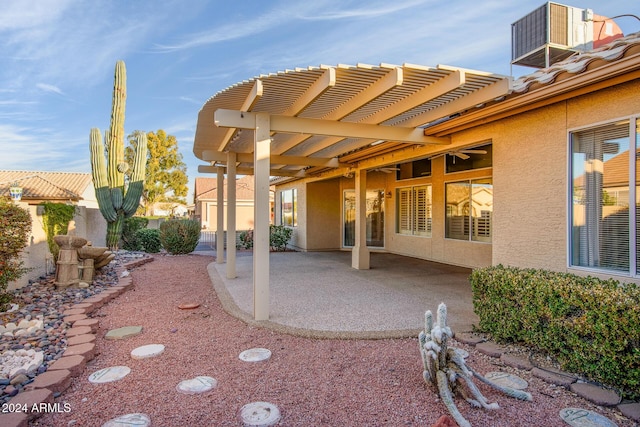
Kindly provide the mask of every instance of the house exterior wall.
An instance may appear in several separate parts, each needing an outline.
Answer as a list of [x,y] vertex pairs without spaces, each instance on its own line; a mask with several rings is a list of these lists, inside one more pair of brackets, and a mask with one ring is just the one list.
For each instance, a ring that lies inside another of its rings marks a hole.
[[341,228],[334,225],[341,223],[341,190],[340,179],[333,179],[331,180],[308,183],[306,187],[306,191],[308,203],[305,212],[305,219],[304,223],[312,225],[307,231],[306,250],[336,250],[341,248]]
[[[246,230],[254,228],[254,212],[253,201],[242,200],[238,200],[236,204],[236,230]],[[202,224],[206,230],[215,230],[217,226],[217,202],[204,202],[203,204],[206,210],[208,211],[206,216],[207,220],[202,220]],[[224,213],[225,211],[224,222],[224,230],[227,230],[227,219],[226,215],[227,209],[227,204],[225,200]]]

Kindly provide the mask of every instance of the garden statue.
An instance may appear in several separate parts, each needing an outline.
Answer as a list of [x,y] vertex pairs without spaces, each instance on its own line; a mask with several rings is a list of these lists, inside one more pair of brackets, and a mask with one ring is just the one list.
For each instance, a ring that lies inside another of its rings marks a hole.
[[[112,110],[110,128],[105,134],[106,151],[103,144],[100,129],[92,128],[90,134],[90,139],[92,174],[96,196],[100,210],[107,223],[107,246],[112,250],[117,250],[125,218],[131,217],[137,210],[143,190],[145,175],[145,168],[147,157],[147,138],[145,132],[136,132],[135,136],[133,166],[125,186],[125,174],[129,172],[129,165],[125,162],[124,149],[124,115],[126,96],[126,73],[124,61],[117,61],[115,71]],[[108,159],[105,161],[105,150]]]
[[56,235],[53,240],[60,248],[57,262],[55,280],[54,282],[57,288],[65,288],[71,286],[78,285],[80,281],[79,273],[78,250],[87,243],[86,239],[72,235]]
[[452,348],[448,347],[448,342],[453,336],[451,329],[446,324],[447,310],[445,304],[441,303],[438,308],[436,323],[434,325],[432,311],[425,311],[425,329],[419,335],[419,344],[424,368],[423,375],[424,381],[437,387],[441,398],[452,416],[460,427],[471,427],[471,425],[461,414],[453,401],[453,394],[458,393],[473,406],[489,409],[498,409],[498,403],[488,403],[473,381],[474,377],[511,397],[523,400],[532,400],[531,395],[526,392],[505,387],[494,383],[467,366],[461,354]]

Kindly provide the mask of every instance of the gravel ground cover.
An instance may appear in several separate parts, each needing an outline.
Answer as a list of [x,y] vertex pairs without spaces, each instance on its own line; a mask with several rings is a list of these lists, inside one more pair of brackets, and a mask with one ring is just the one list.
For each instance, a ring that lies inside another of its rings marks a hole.
[[[98,356],[86,366],[85,370],[57,400],[68,404],[70,411],[45,415],[32,422],[32,426],[100,426],[112,418],[129,413],[146,413],[154,426],[241,426],[237,412],[246,404],[258,401],[269,402],[277,406],[281,413],[280,426],[430,426],[447,411],[434,389],[423,382],[417,339],[349,340],[303,338],[247,325],[224,311],[212,287],[206,268],[214,258],[200,255],[171,256],[157,255],[155,261],[131,271],[135,287],[92,314],[101,320],[97,338]],[[507,397],[481,384],[479,388],[488,399],[499,403],[500,409],[492,411],[474,408],[458,398],[458,408],[473,426],[509,427],[526,426],[562,426],[558,411],[567,407],[590,409],[607,417],[621,427],[629,427],[635,424],[614,409],[598,408],[564,389],[548,384],[526,372],[504,366],[499,360],[481,354],[472,347],[458,344],[469,352],[468,365],[480,372],[502,371],[515,373],[529,382],[528,390],[533,396],[533,402],[522,402]],[[122,365],[130,367],[132,372],[120,381],[103,384],[92,384],[87,380],[90,374],[104,368]],[[205,393],[192,395],[177,392],[176,387],[180,382],[199,376],[216,378],[217,387]],[[111,329],[137,325],[143,326],[142,334],[123,340],[104,340],[105,333]],[[267,362],[250,363],[240,360],[239,353],[255,347],[268,348],[273,354]],[[164,344],[165,350],[160,356],[146,359],[131,358],[131,350],[149,344]],[[188,310],[178,309],[179,304],[198,302],[200,307]]]

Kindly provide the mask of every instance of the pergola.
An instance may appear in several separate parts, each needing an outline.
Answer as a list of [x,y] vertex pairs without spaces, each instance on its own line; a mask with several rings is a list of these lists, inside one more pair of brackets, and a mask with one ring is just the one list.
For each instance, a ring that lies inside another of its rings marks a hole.
[[[445,151],[451,142],[450,137],[431,134],[428,128],[458,115],[501,99],[510,92],[512,81],[510,77],[446,66],[430,67],[406,64],[401,66],[383,64],[376,66],[360,64],[356,66],[345,65],[312,67],[259,76],[232,86],[216,94],[207,101],[199,112],[193,151],[196,157],[211,165],[197,168],[200,173],[216,173],[218,181],[218,201],[223,199],[223,177],[227,174],[227,247],[226,278],[236,278],[235,249],[235,181],[238,174],[255,176],[253,274],[255,320],[267,320],[269,316],[269,188],[271,176],[286,179],[310,178],[325,179],[349,174],[355,176],[356,212],[355,244],[352,251],[352,268],[369,269],[369,253],[366,243],[366,172],[396,162],[403,156],[384,156],[385,153],[400,153],[408,147],[436,146]],[[217,263],[224,262],[223,222],[224,214],[223,203],[218,203],[217,224]]]

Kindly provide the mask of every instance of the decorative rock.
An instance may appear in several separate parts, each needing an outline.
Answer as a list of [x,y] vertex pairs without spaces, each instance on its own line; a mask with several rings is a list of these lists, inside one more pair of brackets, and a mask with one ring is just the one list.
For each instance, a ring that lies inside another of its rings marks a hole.
[[85,315],[89,312],[88,311],[87,309],[68,309],[63,312],[63,316],[80,315]]
[[540,378],[546,382],[557,385],[567,388],[573,383],[577,382],[577,377],[571,375],[567,373],[557,370],[549,368],[544,369],[538,368],[533,368],[531,372],[533,376]]
[[141,413],[133,413],[129,414],[123,415],[108,421],[101,427],[130,427],[132,426],[147,427],[151,425],[151,421],[149,417],[145,414]]
[[131,357],[135,359],[143,359],[148,358],[155,357],[163,353],[165,349],[165,346],[161,344],[151,344],[139,347],[138,347],[131,351]]
[[64,322],[70,324],[72,324],[76,322],[76,321],[83,320],[88,318],[86,314],[76,314],[78,315],[73,315],[65,316],[64,318]]
[[206,392],[216,387],[217,385],[217,380],[211,377],[205,376],[198,376],[192,379],[181,381],[176,387],[177,391],[186,394],[198,394]]
[[83,335],[79,335],[72,337],[67,340],[67,345],[69,346],[73,346],[87,343],[91,343],[95,342],[96,338],[97,337],[93,334],[85,334]]
[[[40,389],[24,391],[11,399],[11,403],[19,407],[31,408],[36,404],[38,408],[42,404],[52,404],[54,400],[52,391],[45,388]],[[28,411],[27,415],[30,420],[34,419],[42,415],[42,412],[36,411],[32,412]]]
[[115,366],[113,367],[105,368],[95,372],[88,377],[89,382],[96,384],[103,383],[111,382],[119,380],[123,378],[131,372],[130,368],[125,366]]
[[432,427],[458,427],[458,425],[455,421],[454,419],[447,415],[443,415],[437,420],[435,424],[432,425]]
[[87,343],[83,344],[75,345],[67,347],[64,351],[64,357],[70,356],[79,355],[83,357],[88,361],[92,360],[95,356],[96,352],[96,348],[95,343]]
[[455,334],[455,340],[465,344],[471,345],[475,345],[484,342],[488,340],[482,335],[477,333],[469,332],[464,332],[462,333]]
[[244,426],[270,426],[274,425],[279,421],[281,416],[278,408],[273,404],[266,402],[253,402],[243,406],[239,412],[239,417]]
[[482,353],[487,355],[493,357],[499,358],[506,350],[505,348],[493,342],[484,342],[476,345],[476,349]]
[[588,410],[577,408],[565,408],[560,411],[559,416],[566,423],[573,427],[617,427],[617,425],[603,416]]
[[258,362],[268,360],[271,356],[271,351],[265,348],[254,348],[247,350],[243,351],[239,356],[240,360],[247,362]]
[[621,402],[621,397],[613,391],[594,385],[586,383],[574,383],[570,385],[570,390],[580,396],[598,405],[605,406],[615,406]]
[[185,303],[178,305],[178,308],[183,310],[192,309],[198,308],[200,305],[199,303]]
[[7,427],[28,427],[29,421],[28,423],[29,418],[26,413],[18,412],[14,412],[12,413],[4,413],[0,414],[0,425]]
[[490,372],[483,376],[496,384],[518,390],[525,390],[528,386],[527,381],[515,375],[510,374],[505,372]]
[[87,319],[78,320],[73,323],[73,327],[76,327],[87,326],[91,328],[91,334],[95,333],[98,329],[99,325],[99,323],[98,319],[87,318]]
[[87,326],[81,326],[75,327],[75,326],[71,328],[66,330],[66,334],[67,338],[79,335],[90,334],[91,332],[91,328]]
[[128,326],[120,328],[111,330],[105,335],[105,339],[112,340],[123,339],[138,335],[142,332],[143,326]]
[[24,382],[28,381],[29,379],[26,375],[22,373],[18,373],[11,379],[10,384],[15,386]]
[[528,359],[518,355],[505,353],[500,356],[501,361],[507,365],[513,367],[523,370],[529,371],[533,369],[533,365]]

